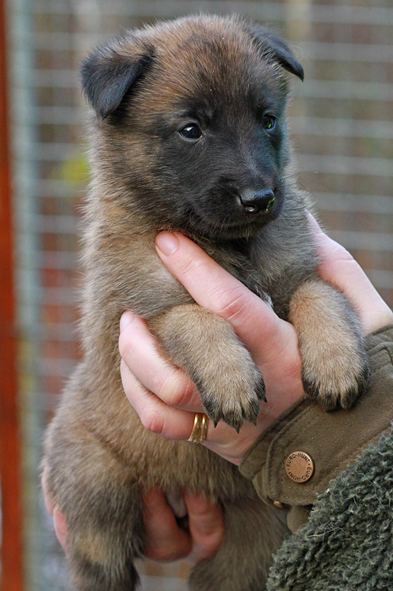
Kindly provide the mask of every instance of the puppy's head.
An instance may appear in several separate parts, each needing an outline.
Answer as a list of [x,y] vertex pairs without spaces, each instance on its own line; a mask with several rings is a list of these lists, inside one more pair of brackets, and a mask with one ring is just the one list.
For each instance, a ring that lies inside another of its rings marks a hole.
[[95,51],[85,62],[82,69],[82,82],[85,93],[95,112],[96,135],[93,162],[100,183],[108,187],[107,193],[155,229],[169,228],[213,238],[249,236],[279,214],[283,203],[285,178],[289,161],[289,151],[286,133],[285,114],[288,86],[284,69],[303,79],[303,69],[285,43],[268,30],[235,17],[229,18],[200,16],[186,18],[125,34],[110,44]]

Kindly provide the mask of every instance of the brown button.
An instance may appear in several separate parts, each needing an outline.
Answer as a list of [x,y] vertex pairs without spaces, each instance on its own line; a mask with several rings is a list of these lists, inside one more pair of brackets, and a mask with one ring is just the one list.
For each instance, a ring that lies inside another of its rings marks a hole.
[[287,474],[289,478],[295,482],[299,483],[303,483],[308,481],[312,477],[314,470],[314,464],[312,458],[306,453],[302,451],[297,451],[290,454],[287,458],[285,462],[285,469]]

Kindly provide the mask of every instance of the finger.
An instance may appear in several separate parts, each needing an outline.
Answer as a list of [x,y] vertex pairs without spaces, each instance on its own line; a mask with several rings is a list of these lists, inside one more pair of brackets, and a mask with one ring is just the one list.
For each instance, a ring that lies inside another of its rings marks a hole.
[[[121,363],[121,375],[124,389],[129,401],[139,416],[142,423],[146,429],[167,438],[186,441],[190,437],[194,424],[194,412],[190,412],[170,406],[149,391],[141,384],[122,358]],[[221,420],[215,429],[213,422],[209,421],[206,441],[202,444],[233,463],[238,465],[244,453],[250,446],[250,441],[254,441],[266,427],[286,409],[286,405],[290,406],[303,393],[300,380],[298,394],[293,387],[289,388],[286,384],[285,372],[283,369],[281,385],[285,392],[285,397],[279,396],[274,396],[266,403],[261,403],[264,411],[259,413],[257,425],[245,423],[239,434]],[[196,412],[203,412],[201,401]],[[289,375],[288,379],[293,383],[294,377]],[[281,408],[284,403],[285,409]],[[268,385],[268,375],[266,381]]]
[[190,535],[188,534],[178,526],[172,510],[168,504],[163,493],[156,489],[152,489],[145,494],[143,499],[144,509],[144,522],[146,538],[144,553],[147,557],[160,562],[170,562],[185,558],[191,553],[192,547],[192,541]]
[[345,248],[330,238],[323,232],[317,222],[310,214],[309,219],[315,234],[315,238],[321,261],[318,268],[321,277],[343,291],[358,312],[362,323],[364,334],[367,334],[392,322],[393,322],[393,313],[378,293],[360,266]]
[[193,242],[182,235],[163,232],[157,236],[156,243],[158,255],[171,273],[181,282],[197,303],[229,321],[242,341],[250,352],[257,364],[268,362],[286,347],[292,329],[289,324],[279,319],[270,307],[214,261],[201,249]]
[[149,330],[144,320],[135,316],[130,312],[126,312],[121,316],[120,327],[119,350],[122,358],[129,369],[139,382],[169,405],[188,408],[189,411],[201,412],[200,397],[194,384],[184,371],[175,367],[160,354],[157,347],[157,342]]
[[[121,376],[125,393],[129,401],[137,413],[144,427],[154,433],[170,439],[187,441],[191,434],[194,424],[195,413],[173,407],[168,405],[155,395],[150,392],[137,380],[122,359],[121,364]],[[206,440],[203,444],[215,451],[218,446],[228,447],[227,453],[223,449],[223,454],[232,462],[238,463],[237,453],[233,457],[232,445],[233,436],[238,434],[233,429],[221,421],[215,429],[213,422],[209,421]],[[255,425],[248,424],[242,428],[238,447],[242,449],[243,432],[248,433],[247,429],[255,429],[256,437],[260,432]],[[200,406],[198,412],[204,412],[202,405],[199,401]]]
[[[159,357],[154,340],[144,321],[135,317],[130,313],[126,313],[123,317],[122,335],[120,341],[120,348],[122,356],[121,367],[121,374],[124,390],[131,404],[139,415],[142,423],[147,429],[166,438],[188,440],[193,427],[195,412],[204,412],[199,395],[190,379],[181,370],[175,370],[180,376],[172,387],[170,378],[167,379],[167,391],[159,384],[160,380],[165,380],[165,375],[171,375],[166,362]],[[283,412],[282,404],[291,405],[303,393],[300,377],[300,357],[298,364],[288,361],[296,359],[296,355],[286,354],[289,340],[280,353],[284,356],[281,366],[280,387],[285,394],[284,398],[278,395],[274,369],[269,370],[269,364],[265,365],[264,377],[268,392],[273,386],[277,395],[270,398],[267,403],[263,403],[263,412],[259,413],[257,426],[249,424],[243,426],[239,435],[222,421],[215,429],[213,423],[209,422],[205,446],[215,451],[219,449],[221,454],[230,462],[238,464],[242,454],[249,448],[251,436],[254,440],[268,424]],[[135,357],[130,345],[138,342],[138,349],[146,353],[145,345],[139,345],[144,340],[152,350],[146,350],[150,357],[150,363],[154,364],[153,371],[161,375],[161,379],[150,378],[145,369],[145,357]],[[145,388],[146,382],[160,394],[158,398]],[[292,385],[297,378],[300,385],[297,390]],[[293,345],[297,352],[296,336],[294,334]],[[192,396],[187,396],[188,388],[192,390]],[[178,381],[182,384],[179,388]],[[186,410],[190,412],[178,412]]]
[[209,499],[201,495],[196,495],[186,492],[184,497],[188,512],[189,522],[189,527],[193,543],[191,554],[188,556],[188,560],[194,563],[197,563],[210,557],[217,551],[223,540],[225,531],[224,516],[222,509],[217,505],[213,504]]
[[[124,390],[129,401],[139,416],[142,423],[145,428],[154,433],[170,439],[181,440],[187,440],[192,430],[194,419],[194,413],[190,412],[170,406],[164,402],[145,388],[140,383],[122,360],[121,363],[121,376]],[[200,412],[204,412],[200,402]]]
[[53,513],[54,526],[57,538],[59,542],[67,554],[67,526],[66,519],[63,513],[59,510],[58,506],[55,505]]
[[41,481],[41,485],[43,490],[44,496],[44,501],[46,509],[53,517],[54,527],[56,535],[62,547],[66,550],[66,546],[67,530],[66,520],[64,514],[60,511],[58,507],[54,502],[52,497],[49,492],[48,487],[48,471],[47,466],[45,466],[42,474]]
[[[119,346],[122,358],[121,371],[124,389],[129,400],[137,412],[143,412],[142,422],[146,427],[167,437],[174,436],[187,439],[191,431],[190,427],[191,421],[190,417],[182,426],[177,425],[176,421],[183,419],[183,415],[174,417],[172,422],[168,408],[159,406],[155,408],[154,401],[149,392],[154,393],[167,405],[191,412],[204,412],[199,394],[193,382],[183,371],[173,367],[159,355],[154,338],[149,331],[144,321],[128,312],[123,315],[121,322],[122,326]],[[285,358],[281,366],[281,381],[283,390],[289,392],[289,383],[293,382],[295,373],[288,360],[297,357],[288,354],[285,346],[280,353]],[[275,414],[279,409],[275,408],[281,398],[277,395],[263,405],[263,416],[268,418],[272,410]],[[225,442],[226,432],[222,433],[221,429],[212,431],[210,426],[207,434],[212,436],[207,441],[211,443]],[[265,379],[268,390],[270,389],[270,377],[269,364],[265,363]],[[300,376],[300,361],[297,370]],[[298,393],[303,393],[301,387]]]
[[47,466],[45,466],[41,477],[41,486],[43,491],[44,497],[44,501],[45,507],[48,513],[52,515],[54,511],[55,505],[55,504],[52,497],[49,492],[48,488],[47,479],[48,471]]

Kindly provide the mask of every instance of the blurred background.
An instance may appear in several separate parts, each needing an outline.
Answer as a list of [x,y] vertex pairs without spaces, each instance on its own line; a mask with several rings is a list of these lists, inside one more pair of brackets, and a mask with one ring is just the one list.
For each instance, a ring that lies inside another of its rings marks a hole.
[[[55,539],[51,520],[45,513],[39,487],[39,466],[43,430],[57,402],[63,384],[78,359],[76,289],[79,283],[77,223],[89,176],[85,134],[86,109],[78,79],[79,64],[86,52],[121,29],[201,11],[223,14],[237,12],[264,23],[279,31],[290,43],[306,70],[305,83],[293,78],[293,96],[290,109],[290,125],[297,158],[300,184],[313,195],[322,219],[331,234],[351,251],[387,302],[393,306],[393,9],[391,0],[302,0],[248,1],[140,0],[0,0],[1,13],[0,246],[1,277],[0,312],[0,451],[2,528],[1,549],[1,591],[70,591],[62,552]],[[180,564],[165,567],[149,563],[141,567],[144,590],[185,590],[186,565]]]

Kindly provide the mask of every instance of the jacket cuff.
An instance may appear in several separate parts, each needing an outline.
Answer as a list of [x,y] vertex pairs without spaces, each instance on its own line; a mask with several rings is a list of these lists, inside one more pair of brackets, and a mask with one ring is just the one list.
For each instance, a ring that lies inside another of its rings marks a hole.
[[393,419],[393,324],[366,336],[365,345],[370,359],[371,377],[370,387],[350,410],[338,409],[328,413],[322,410],[318,404],[306,398],[300,400],[269,428],[249,451],[239,468],[242,474],[252,480],[259,496],[269,504],[307,507],[315,502],[318,494],[326,490],[330,481],[361,453],[362,449],[377,440],[383,432],[391,426]]

